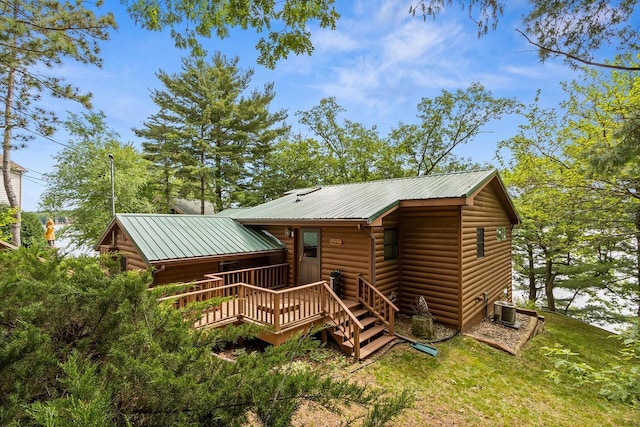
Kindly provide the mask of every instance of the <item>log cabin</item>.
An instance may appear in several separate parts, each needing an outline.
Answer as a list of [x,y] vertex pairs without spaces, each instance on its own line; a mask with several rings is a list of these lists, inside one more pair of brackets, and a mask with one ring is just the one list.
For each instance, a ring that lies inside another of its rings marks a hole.
[[494,301],[501,299],[511,300],[512,277],[511,234],[513,226],[519,223],[519,216],[496,170],[485,170],[319,187],[291,191],[279,199],[230,215],[245,226],[256,227],[267,231],[286,245],[292,285],[296,286],[321,280],[329,281],[332,272],[340,270],[342,281],[341,297],[355,299],[358,277],[364,278],[383,294],[397,303],[401,311],[409,313],[416,297],[424,296],[436,320],[464,331],[480,321]]
[[[150,258],[138,240],[150,239],[144,233],[154,233],[152,225],[131,232],[133,216],[117,215],[98,245],[104,254],[116,249],[127,253],[127,267],[142,268],[150,264],[161,270],[156,276],[156,283],[202,279],[201,285],[191,294],[180,295],[176,307],[203,296],[235,296],[231,303],[204,316],[198,327],[222,325],[230,321],[249,321],[272,326],[274,332],[263,339],[276,344],[310,324],[333,324],[330,332],[347,353],[361,360],[391,340],[394,332],[394,312],[410,313],[417,297],[424,296],[435,320],[464,332],[490,314],[495,301],[512,299],[512,273],[511,240],[513,226],[519,223],[519,217],[496,170],[483,170],[339,185],[321,186],[291,191],[282,197],[248,209],[227,210],[215,217],[201,217],[200,232],[188,233],[198,216],[179,216],[187,222],[164,245],[190,244],[189,239],[212,240],[221,238],[204,232],[212,218],[229,227],[228,242],[233,242],[246,233],[264,238],[261,249],[252,246],[236,252],[223,249],[213,254],[175,254],[173,259]],[[219,263],[235,260],[236,274]],[[249,278],[256,268],[261,269],[260,280]],[[161,228],[174,228],[178,224],[165,223]],[[158,245],[163,245],[161,236],[156,236]],[[277,270],[266,270],[272,264]]]
[[152,286],[178,282],[188,282],[202,279],[208,274],[281,264],[285,257],[285,248],[280,242],[265,233],[243,226],[233,219],[202,215],[116,214],[95,247],[102,255],[118,253],[122,270],[143,270],[151,268],[153,275]]

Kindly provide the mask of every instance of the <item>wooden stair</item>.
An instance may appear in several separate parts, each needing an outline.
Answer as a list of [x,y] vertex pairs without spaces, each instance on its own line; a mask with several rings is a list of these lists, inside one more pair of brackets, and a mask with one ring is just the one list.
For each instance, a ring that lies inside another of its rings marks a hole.
[[[360,322],[364,326],[364,330],[360,331],[359,337],[360,351],[360,360],[364,359],[394,340],[394,336],[388,334],[383,326],[378,323],[378,319],[358,302],[354,300],[343,300],[345,305]],[[350,356],[354,355],[354,343],[352,337],[346,337],[342,331],[334,326],[329,328],[329,332],[340,346],[343,352]]]

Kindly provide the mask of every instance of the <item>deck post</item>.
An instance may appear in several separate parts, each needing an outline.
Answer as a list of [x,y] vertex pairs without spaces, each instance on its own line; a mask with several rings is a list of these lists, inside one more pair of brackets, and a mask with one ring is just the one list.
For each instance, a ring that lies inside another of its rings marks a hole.
[[239,289],[238,290],[238,318],[242,318],[245,312],[244,307],[244,306],[246,299],[246,290],[244,286],[240,285],[238,285]]
[[353,350],[354,348],[354,356],[357,362],[358,361],[360,360],[360,339],[359,341],[360,329],[356,326],[354,324],[354,333],[353,337],[354,343]]
[[273,302],[274,302],[273,313],[274,318],[273,319],[274,327],[274,331],[279,332],[281,327],[280,318],[281,309],[280,304],[280,294],[275,292]]

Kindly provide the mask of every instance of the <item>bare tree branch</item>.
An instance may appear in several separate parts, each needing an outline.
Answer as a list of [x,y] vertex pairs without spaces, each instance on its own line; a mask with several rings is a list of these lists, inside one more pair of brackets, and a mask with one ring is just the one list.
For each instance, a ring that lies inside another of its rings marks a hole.
[[516,29],[516,31],[522,35],[526,39],[528,43],[536,47],[541,50],[557,55],[563,56],[569,60],[578,62],[586,65],[599,67],[603,68],[619,70],[624,71],[640,71],[640,66],[633,66],[633,67],[618,65],[609,64],[596,62],[587,60],[559,50],[546,47],[530,39],[522,30]]

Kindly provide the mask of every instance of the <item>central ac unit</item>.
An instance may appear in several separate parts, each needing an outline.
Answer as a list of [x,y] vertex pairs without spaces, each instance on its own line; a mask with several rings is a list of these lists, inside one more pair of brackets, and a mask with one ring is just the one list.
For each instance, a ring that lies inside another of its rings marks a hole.
[[494,318],[496,321],[508,324],[515,324],[516,320],[516,304],[505,301],[496,301],[494,304]]

